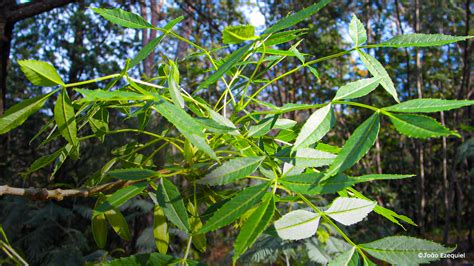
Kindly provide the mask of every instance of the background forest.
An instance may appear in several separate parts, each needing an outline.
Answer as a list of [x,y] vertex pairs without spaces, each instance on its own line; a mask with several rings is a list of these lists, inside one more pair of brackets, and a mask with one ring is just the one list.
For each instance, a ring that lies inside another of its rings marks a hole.
[[[62,0],[24,1],[0,0],[1,54],[1,113],[19,101],[47,92],[31,85],[20,70],[17,60],[34,59],[52,62],[65,82],[71,83],[121,71],[127,57],[131,58],[156,35],[156,31],[126,29],[110,23],[91,11],[88,7],[117,7],[140,14],[153,24],[162,26],[172,19],[182,15],[186,18],[174,28],[182,36],[210,49],[222,46],[222,30],[228,25],[251,24],[260,32],[292,11],[301,9],[309,5],[308,1],[276,0],[266,1],[212,0],[66,1]],[[434,115],[446,127],[457,128],[462,138],[446,137],[421,141],[397,134],[389,123],[382,124],[375,146],[353,169],[354,175],[390,173],[416,174],[414,178],[357,185],[360,191],[376,199],[379,204],[412,218],[418,226],[403,224],[406,230],[377,216],[371,216],[371,228],[359,225],[350,228],[350,235],[363,241],[395,234],[417,236],[458,247],[457,252],[466,252],[465,263],[474,261],[472,233],[474,222],[474,145],[473,108],[469,107]],[[351,46],[347,28],[353,14],[357,15],[367,29],[368,43],[376,43],[395,35],[420,32],[453,35],[474,35],[472,28],[472,5],[470,0],[431,1],[409,0],[375,0],[353,1],[336,0],[311,18],[299,23],[298,27],[308,29],[298,51],[318,58],[337,53]],[[92,237],[90,222],[95,199],[69,198],[62,201],[34,201],[21,197],[1,196],[0,201],[0,222],[12,246],[32,264],[79,265],[107,255],[106,251],[98,249]],[[26,121],[24,125],[0,137],[0,183],[18,187],[51,187],[74,188],[82,185],[86,177],[98,171],[119,151],[111,148],[128,143],[140,142],[143,136],[131,134],[118,134],[102,143],[94,137],[82,143],[80,160],[66,160],[57,172],[53,165],[31,173],[26,172],[34,160],[55,151],[65,143],[63,139],[40,145],[40,140],[30,141],[52,116],[54,106],[51,98],[42,110]],[[472,40],[433,48],[375,49],[375,55],[386,68],[393,80],[402,101],[418,98],[472,99]],[[322,103],[333,97],[337,88],[351,80],[367,77],[368,72],[355,55],[351,54],[318,64],[319,80],[306,67],[266,89],[267,100],[278,106],[288,103]],[[136,197],[120,208],[131,228],[132,241],[124,241],[110,233],[106,249],[115,257],[156,250],[151,227],[153,202]],[[211,66],[197,57],[185,57],[196,50],[187,44],[166,37],[155,51],[135,71],[134,76],[152,77],[158,70],[159,62],[167,57],[179,62],[182,87],[195,88],[193,81]],[[245,262],[275,262],[283,264],[288,257],[314,262],[315,248],[308,244],[297,246],[268,246],[257,256],[244,258]],[[235,232],[230,226],[208,237],[206,252],[199,258],[210,265],[228,261]],[[338,123],[329,137],[336,140],[345,140],[368,114],[346,106]],[[187,239],[176,229],[169,252],[179,255]],[[363,99],[368,104],[388,105],[380,90]],[[299,61],[294,57],[272,69],[274,75],[285,72]],[[304,110],[287,113],[286,117],[302,123],[311,114]],[[137,123],[111,115],[110,128]],[[150,119],[148,128],[167,126],[157,114]],[[172,160],[172,151],[160,153],[160,165]],[[216,102],[216,93],[211,89],[204,96]],[[288,50],[291,44],[280,44],[279,49]],[[324,257],[328,251],[321,249],[319,253]],[[130,165],[143,158],[132,158]],[[234,51],[235,47],[229,46],[226,52]],[[303,256],[299,249],[307,249]]]

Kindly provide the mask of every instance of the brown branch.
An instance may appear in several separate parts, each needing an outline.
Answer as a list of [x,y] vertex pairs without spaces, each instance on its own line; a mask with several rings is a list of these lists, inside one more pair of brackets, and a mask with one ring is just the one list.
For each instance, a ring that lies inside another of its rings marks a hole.
[[15,22],[31,17],[50,10],[59,7],[63,6],[75,1],[73,0],[37,0],[30,3],[25,4],[13,5],[9,7],[9,12],[7,12],[7,20],[11,22]]
[[68,189],[60,189],[60,188],[49,190],[45,188],[38,188],[34,187],[24,188],[11,187],[7,185],[0,186],[0,196],[7,195],[20,196],[28,198],[32,200],[51,200],[53,199],[59,201],[63,200],[66,197],[89,197],[96,194],[100,192],[112,192],[123,187],[125,187],[137,182],[138,181],[129,181],[119,180],[116,181],[100,185],[88,188]]

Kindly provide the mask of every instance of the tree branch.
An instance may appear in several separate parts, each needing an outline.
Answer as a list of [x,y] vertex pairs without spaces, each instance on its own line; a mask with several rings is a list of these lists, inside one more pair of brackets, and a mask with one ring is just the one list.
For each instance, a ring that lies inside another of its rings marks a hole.
[[9,12],[6,12],[7,16],[7,21],[12,22],[16,22],[36,15],[53,9],[59,7],[63,6],[75,1],[73,0],[37,0],[30,3],[17,5],[9,6]]
[[116,190],[130,185],[138,181],[129,181],[119,180],[116,181],[100,185],[88,188],[68,189],[60,189],[60,188],[49,190],[45,188],[35,188],[37,187],[23,188],[11,187],[7,185],[0,186],[0,196],[7,195],[20,196],[28,198],[32,200],[51,200],[53,199],[59,201],[63,200],[66,197],[89,197],[96,194],[100,192],[112,192]]

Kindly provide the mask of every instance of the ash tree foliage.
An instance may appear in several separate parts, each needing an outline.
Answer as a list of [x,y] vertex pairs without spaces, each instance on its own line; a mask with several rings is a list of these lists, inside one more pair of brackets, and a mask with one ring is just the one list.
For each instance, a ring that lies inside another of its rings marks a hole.
[[[431,262],[438,256],[417,257],[419,252],[448,253],[456,249],[426,240],[405,236],[390,236],[360,244],[342,229],[357,223],[369,224],[368,215],[373,212],[400,226],[417,226],[410,218],[379,205],[353,187],[358,183],[411,178],[411,174],[380,174],[350,176],[345,173],[357,164],[371,149],[378,135],[382,119],[389,121],[398,133],[414,138],[460,137],[457,132],[442,125],[428,114],[474,105],[474,101],[423,98],[400,102],[395,85],[384,67],[371,53],[371,48],[388,47],[396,48],[440,46],[468,39],[472,36],[452,36],[437,34],[409,34],[397,36],[377,44],[367,44],[366,29],[357,17],[353,16],[348,28],[354,48],[335,54],[313,59],[297,50],[305,29],[288,29],[303,20],[313,15],[331,1],[323,0],[284,18],[256,37],[254,27],[247,25],[227,27],[223,33],[223,44],[235,50],[223,58],[216,58],[218,49],[208,50],[182,37],[172,29],[184,18],[176,18],[160,29],[138,15],[118,9],[92,9],[111,22],[127,28],[157,30],[160,35],[143,48],[134,58],[129,59],[121,72],[95,79],[65,84],[52,65],[45,62],[30,60],[19,61],[22,70],[32,84],[53,88],[49,93],[26,100],[10,108],[0,117],[0,134],[5,133],[19,126],[31,115],[39,110],[51,96],[57,95],[53,118],[39,133],[50,131],[43,143],[62,138],[68,143],[52,154],[36,159],[26,175],[54,163],[53,176],[66,159],[79,159],[81,142],[91,138],[105,139],[117,134],[133,133],[150,137],[148,142],[120,147],[121,152],[85,181],[84,188],[123,180],[123,186],[109,194],[99,193],[89,195],[97,198],[91,222],[93,238],[99,248],[106,248],[109,226],[124,241],[131,240],[131,232],[118,207],[136,196],[147,198],[154,202],[153,236],[156,243],[157,253],[140,254],[108,261],[106,265],[158,265],[174,263],[199,264],[192,256],[191,250],[206,252],[206,235],[233,224],[238,231],[231,257],[236,264],[242,256],[258,255],[255,244],[270,238],[280,238],[286,244],[316,235],[335,234],[340,247],[330,259],[318,257],[316,250],[310,250],[318,244],[307,241],[309,256],[329,265],[375,265],[374,260],[403,265]],[[371,75],[366,78],[341,85],[333,99],[323,104],[307,104],[289,103],[279,107],[264,101],[267,87],[307,67],[312,75],[320,76],[317,63],[346,55],[355,51]],[[154,51],[164,38],[176,38],[200,51],[188,56],[210,61],[212,68],[197,81],[197,88],[181,87],[179,62],[163,58],[156,76],[147,81],[129,76],[129,70]],[[335,111],[343,104],[373,112],[363,120],[341,147],[326,142],[325,137],[339,121]],[[373,106],[357,102],[357,98],[365,97],[375,90],[384,90],[393,101],[391,106]],[[188,242],[177,255],[169,250],[170,228],[175,228],[188,235]],[[265,73],[289,57],[296,57],[301,64],[272,79],[266,79]],[[137,119],[137,128],[109,128],[108,119],[112,109],[122,119]],[[162,115],[171,125],[160,132],[144,130],[152,115]],[[174,163],[158,166],[154,164],[154,158],[162,148],[175,153]],[[284,114],[296,110],[314,110],[304,124],[285,118]],[[215,88],[219,90],[220,98],[207,102],[200,97],[202,92]],[[289,50],[275,50],[274,46],[283,43],[294,43]],[[83,85],[95,83],[98,89],[80,89]],[[140,152],[146,148],[152,148],[153,152],[146,156]],[[325,205],[321,195],[333,200]]]

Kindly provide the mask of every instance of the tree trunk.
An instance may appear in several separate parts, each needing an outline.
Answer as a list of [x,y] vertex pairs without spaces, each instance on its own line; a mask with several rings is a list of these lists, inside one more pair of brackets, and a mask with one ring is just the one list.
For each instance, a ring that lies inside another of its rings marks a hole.
[[[446,137],[443,137],[442,140],[443,159],[442,166],[443,175],[444,205],[445,212],[444,225],[444,229],[443,242],[448,244],[449,238],[450,217],[450,213],[449,188],[449,183],[447,167],[447,141]],[[445,125],[445,119],[444,112],[441,112],[441,122],[444,127]]]
[[23,4],[17,4],[17,0],[0,0],[0,95],[0,115],[6,110],[7,76],[7,67],[9,58],[13,28],[15,23],[19,21],[53,9],[57,7],[60,7],[72,2],[74,0],[41,0]]
[[13,29],[14,23],[9,22],[5,21],[2,16],[0,19],[0,91],[1,95],[0,100],[0,114],[2,114],[6,108],[6,98],[7,76],[7,71],[9,59],[11,40]]
[[[418,216],[418,222],[420,230],[420,233],[424,233],[425,207],[426,203],[425,196],[425,180],[424,157],[424,151],[423,146],[419,141],[418,143],[419,169],[418,183],[417,185],[418,209],[419,209]],[[416,49],[416,82],[417,88],[418,98],[423,98],[422,81],[422,75],[421,71],[422,65],[420,54],[418,49]],[[419,0],[415,0],[415,32],[418,33],[420,32],[420,9]]]

